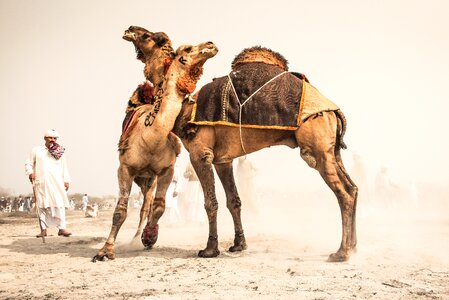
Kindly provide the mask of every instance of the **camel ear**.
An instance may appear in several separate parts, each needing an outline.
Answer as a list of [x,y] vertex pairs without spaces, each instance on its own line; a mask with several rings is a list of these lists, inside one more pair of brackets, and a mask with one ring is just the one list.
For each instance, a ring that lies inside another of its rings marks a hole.
[[153,39],[157,46],[161,47],[167,43],[168,42],[170,42],[170,40],[168,36],[163,32],[158,32],[154,34]]

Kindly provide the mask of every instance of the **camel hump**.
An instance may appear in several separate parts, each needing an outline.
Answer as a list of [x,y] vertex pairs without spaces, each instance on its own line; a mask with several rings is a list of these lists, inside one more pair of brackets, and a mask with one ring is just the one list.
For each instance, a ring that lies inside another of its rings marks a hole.
[[233,72],[237,69],[239,65],[247,63],[264,63],[278,66],[285,71],[288,71],[288,61],[279,53],[267,48],[259,46],[253,46],[255,47],[246,48],[235,57],[231,65]]

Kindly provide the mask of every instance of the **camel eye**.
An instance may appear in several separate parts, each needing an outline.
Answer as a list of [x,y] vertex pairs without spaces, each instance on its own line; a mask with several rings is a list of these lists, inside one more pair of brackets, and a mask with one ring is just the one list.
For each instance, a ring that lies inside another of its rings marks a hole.
[[188,47],[184,49],[185,52],[190,53],[192,51],[192,47]]
[[142,37],[144,39],[146,39],[150,37],[147,33],[144,33]]

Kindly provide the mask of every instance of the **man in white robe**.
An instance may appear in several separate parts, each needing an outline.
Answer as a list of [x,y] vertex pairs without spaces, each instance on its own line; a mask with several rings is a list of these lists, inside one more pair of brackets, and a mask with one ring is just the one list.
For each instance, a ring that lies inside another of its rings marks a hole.
[[31,153],[26,162],[25,167],[26,173],[33,185],[41,228],[41,233],[35,236],[39,238],[47,235],[47,228],[51,227],[55,227],[59,228],[58,235],[67,237],[72,234],[66,230],[66,223],[65,208],[70,207],[67,195],[67,191],[71,182],[65,158],[63,154],[65,149],[58,145],[56,141],[59,135],[54,129],[50,129],[45,132],[44,138],[45,142],[45,146],[37,146],[32,149]]

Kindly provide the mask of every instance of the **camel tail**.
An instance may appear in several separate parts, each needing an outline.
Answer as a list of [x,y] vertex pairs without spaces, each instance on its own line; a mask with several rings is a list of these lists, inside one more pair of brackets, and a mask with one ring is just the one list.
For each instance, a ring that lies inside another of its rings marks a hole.
[[337,126],[338,144],[341,149],[347,149],[347,147],[343,140],[344,135],[346,131],[346,126],[347,124],[346,119],[342,111],[340,110],[336,110],[335,112],[338,121]]

